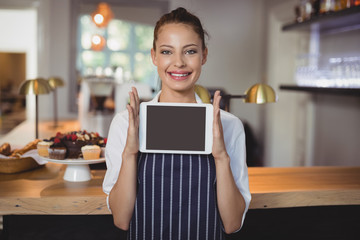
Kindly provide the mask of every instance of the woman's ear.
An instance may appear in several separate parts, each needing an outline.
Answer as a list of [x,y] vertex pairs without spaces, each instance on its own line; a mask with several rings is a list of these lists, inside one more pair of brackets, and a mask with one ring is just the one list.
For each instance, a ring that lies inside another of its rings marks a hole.
[[208,48],[205,48],[203,51],[202,56],[203,54],[202,59],[202,65],[204,65],[206,63],[207,59],[208,52]]
[[151,55],[152,61],[155,66],[157,66],[156,52],[152,47],[151,51]]

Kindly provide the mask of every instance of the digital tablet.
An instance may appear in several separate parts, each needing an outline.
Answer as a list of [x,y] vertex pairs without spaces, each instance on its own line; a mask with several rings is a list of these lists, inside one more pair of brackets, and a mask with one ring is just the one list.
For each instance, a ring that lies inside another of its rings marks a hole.
[[213,106],[211,104],[195,103],[166,103],[144,102],[140,104],[139,119],[140,117],[139,128],[139,147],[141,152],[164,153],[204,154],[210,154],[212,150]]

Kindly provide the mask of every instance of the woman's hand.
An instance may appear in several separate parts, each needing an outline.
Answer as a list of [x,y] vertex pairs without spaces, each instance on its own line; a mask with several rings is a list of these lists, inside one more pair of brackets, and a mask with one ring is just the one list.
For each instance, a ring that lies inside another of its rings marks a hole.
[[213,154],[215,160],[226,159],[228,159],[228,156],[225,145],[223,131],[220,115],[220,99],[221,101],[220,91],[216,91],[214,95],[213,102],[213,114],[214,112],[213,119],[213,137],[212,156]]
[[[122,162],[118,178],[109,195],[109,204],[113,215],[114,223],[117,227],[123,230],[128,230],[135,204],[137,188],[137,156],[139,149],[139,102],[140,102],[136,88],[132,87],[132,91],[129,92],[130,100],[130,104],[127,105],[127,109],[129,114],[129,123],[126,142],[124,150],[122,154]],[[120,132],[116,134],[124,134]]]
[[222,125],[220,115],[220,103],[221,97],[219,91],[216,91],[214,95],[213,104],[214,109],[213,132],[213,142],[212,153],[215,160],[217,184],[216,183],[217,191],[217,201],[218,207],[223,224],[226,233],[231,233],[241,228],[242,218],[245,208],[245,201],[236,185],[230,166],[230,158],[226,150]]
[[138,93],[135,87],[132,87],[132,91],[130,92],[129,93],[130,100],[130,104],[127,105],[127,109],[129,114],[129,123],[126,144],[124,150],[124,154],[131,155],[135,155],[138,153],[139,147],[139,108],[140,102],[139,98]]

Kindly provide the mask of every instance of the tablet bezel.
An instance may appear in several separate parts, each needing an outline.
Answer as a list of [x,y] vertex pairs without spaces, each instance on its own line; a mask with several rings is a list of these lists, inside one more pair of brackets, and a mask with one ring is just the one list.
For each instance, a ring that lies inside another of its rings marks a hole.
[[[140,152],[155,153],[163,153],[186,154],[209,154],[212,152],[213,136],[213,107],[211,104],[199,103],[176,103],[154,102],[143,102],[140,104],[139,119],[139,148]],[[146,127],[147,119],[147,106],[163,106],[186,107],[198,107],[205,108],[205,148],[203,151],[185,150],[171,150],[151,149],[147,149],[146,144],[146,133],[147,125]]]

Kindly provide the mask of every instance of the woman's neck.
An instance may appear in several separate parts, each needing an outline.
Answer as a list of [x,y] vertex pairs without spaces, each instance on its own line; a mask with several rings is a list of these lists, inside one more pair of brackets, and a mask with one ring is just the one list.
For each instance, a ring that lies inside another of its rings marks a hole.
[[195,91],[194,90],[183,92],[172,91],[166,90],[165,89],[161,91],[158,101],[161,102],[168,102],[187,103],[196,103]]

